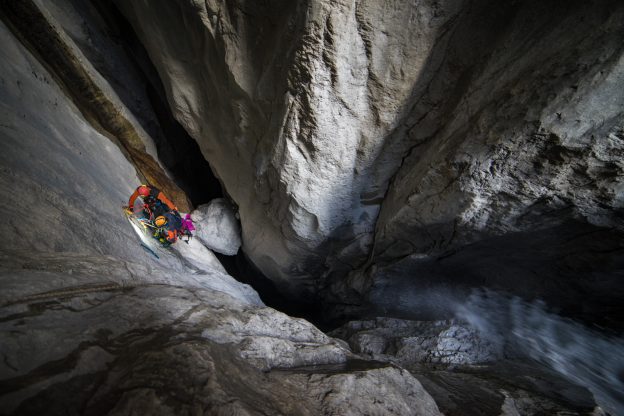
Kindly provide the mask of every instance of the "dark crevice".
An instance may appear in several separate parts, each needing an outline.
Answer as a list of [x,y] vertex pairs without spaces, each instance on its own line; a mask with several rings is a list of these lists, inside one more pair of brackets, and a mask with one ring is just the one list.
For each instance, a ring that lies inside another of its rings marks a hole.
[[[209,164],[203,156],[197,143],[174,117],[166,98],[165,90],[156,70],[145,49],[131,25],[114,4],[111,0],[92,0],[92,3],[106,22],[112,36],[123,48],[141,78],[145,92],[157,121],[158,125],[139,119],[144,129],[149,132],[155,143],[159,159],[172,176],[174,181],[187,195],[194,207],[208,202],[212,199],[222,197],[224,193],[220,183],[213,173]],[[119,91],[121,99],[131,100],[130,96]],[[133,102],[124,102],[129,108],[133,108]],[[123,88],[123,86],[112,83],[113,87]]]
[[173,176],[175,181],[187,194],[194,206],[198,206],[211,200],[223,196],[223,191],[220,183],[213,173],[208,163],[204,158],[197,143],[187,133],[184,129],[172,116],[167,103],[163,101],[153,85],[147,83],[146,88],[148,96],[166,139],[156,144],[160,161],[166,166]]
[[253,265],[241,249],[236,256],[228,256],[214,252],[215,254],[228,273],[237,280],[253,287],[258,293],[262,301],[268,306],[294,317],[304,318],[315,325],[321,330],[326,331],[334,327],[330,322],[323,319],[318,303],[314,302],[309,303],[283,295],[277,288],[275,284]]

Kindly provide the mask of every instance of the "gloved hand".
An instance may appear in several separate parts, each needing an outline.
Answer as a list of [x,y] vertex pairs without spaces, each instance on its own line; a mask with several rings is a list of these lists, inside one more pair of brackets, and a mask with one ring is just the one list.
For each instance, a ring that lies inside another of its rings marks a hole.
[[122,206],[123,209],[126,214],[131,215],[133,214],[133,211],[127,206]]

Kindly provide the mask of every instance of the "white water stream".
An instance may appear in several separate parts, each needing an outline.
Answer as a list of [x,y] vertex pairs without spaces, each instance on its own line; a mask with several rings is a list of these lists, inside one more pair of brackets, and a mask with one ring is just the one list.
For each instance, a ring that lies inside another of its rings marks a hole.
[[497,343],[509,355],[527,357],[546,365],[576,383],[586,387],[593,393],[598,404],[611,415],[624,415],[624,339],[613,336],[609,336],[551,312],[540,302],[528,303],[516,297],[508,296],[488,291],[477,291],[470,296],[465,304],[459,306],[456,313],[457,317],[472,324],[493,342]]

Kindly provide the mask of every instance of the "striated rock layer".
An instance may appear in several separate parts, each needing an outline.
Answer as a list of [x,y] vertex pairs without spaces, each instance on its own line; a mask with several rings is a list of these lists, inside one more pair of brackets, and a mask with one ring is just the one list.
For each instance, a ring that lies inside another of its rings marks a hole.
[[[359,414],[365,413],[439,415],[435,402],[407,371],[391,366],[376,367],[370,366],[349,371],[350,352],[305,321],[294,319],[262,305],[257,298],[240,299],[240,289],[233,285],[226,291],[202,288],[203,280],[214,281],[216,276],[204,273],[194,287],[182,276],[176,276],[176,286],[149,283],[103,288],[97,287],[24,299],[14,298],[0,309],[3,363],[0,367],[0,404],[3,413],[16,414],[187,414]],[[332,368],[307,371],[288,368],[332,363]],[[25,274],[3,268],[3,284],[11,274],[16,277]],[[60,273],[47,272],[49,276],[62,277]],[[82,276],[80,282],[84,285],[89,281]],[[377,399],[382,393],[386,401]]]
[[118,96],[112,98],[106,92],[108,85],[103,86],[101,81],[89,63],[81,62],[81,54],[65,34],[56,27],[32,1],[4,2],[4,19],[27,47],[36,54],[54,79],[75,102],[81,112],[103,134],[110,137],[112,141],[118,145],[135,168],[142,181],[158,186],[174,198],[183,210],[189,211],[190,204],[185,194],[167,175],[157,161],[146,150],[146,141],[151,144],[151,140],[128,113],[124,114],[124,107],[120,105]]
[[[394,308],[394,298],[411,287],[417,293],[433,281],[511,290],[524,296],[546,298],[571,313],[587,313],[613,327],[622,268],[623,150],[623,4],[618,1],[527,2],[467,1],[380,2],[376,1],[222,2],[217,0],[202,2],[117,2],[141,38],[164,84],[173,113],[195,139],[234,201],[240,206],[244,251],[261,270],[292,295],[326,289],[322,296],[333,316],[351,316],[372,308]],[[407,300],[397,313],[409,314],[412,302]],[[527,283],[515,286],[515,278]]]

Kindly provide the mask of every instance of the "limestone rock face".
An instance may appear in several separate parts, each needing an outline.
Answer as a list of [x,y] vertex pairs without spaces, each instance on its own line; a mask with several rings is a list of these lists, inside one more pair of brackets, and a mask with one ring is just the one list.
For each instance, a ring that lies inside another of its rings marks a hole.
[[[513,290],[511,282],[491,276],[490,269],[506,265],[546,298],[554,294],[541,277],[555,271],[555,286],[584,279],[574,271],[584,269],[611,288],[621,264],[622,163],[623,135],[622,51],[624,6],[619,1],[593,2],[574,1],[564,6],[536,1],[516,3],[455,1],[393,2],[365,1],[257,2],[215,2],[117,2],[145,45],[163,81],[174,114],[196,140],[240,210],[244,250],[254,263],[285,291],[298,294],[326,287],[323,298],[335,305],[334,316],[349,312],[353,305],[393,300],[369,292],[394,277],[385,267],[408,258],[423,282],[461,274],[474,281],[497,280],[493,285]],[[462,274],[457,265],[475,257],[481,260]],[[530,250],[547,253],[545,261],[536,261]],[[536,232],[540,241],[536,245],[530,240]]]
[[[619,1],[565,3],[431,0],[417,2],[343,1],[153,1],[117,1],[150,54],[176,117],[198,143],[237,207],[242,229],[222,205],[207,206],[232,226],[218,251],[234,254],[242,243],[247,256],[284,291],[305,300],[322,298],[333,318],[375,311],[408,317],[449,314],[474,286],[508,290],[526,297],[543,297],[569,314],[607,325],[621,308],[623,161],[624,5]],[[508,365],[484,375],[431,371],[421,378],[427,390],[407,371],[388,363],[366,360],[304,320],[291,318],[264,305],[255,291],[231,278],[208,248],[211,234],[154,255],[144,250],[119,208],[144,177],[186,199],[158,162],[148,123],[156,123],[132,77],[118,76],[127,67],[104,64],[124,60],[102,25],[83,22],[85,3],[73,0],[2,2],[0,33],[0,138],[0,206],[4,225],[0,251],[0,409],[13,414],[69,413],[128,414],[440,414],[430,389],[448,414],[460,414],[482,398],[490,414],[593,412],[592,396],[528,369],[511,384]],[[455,323],[424,324],[382,318],[353,323],[338,331],[358,353],[405,365],[483,363],[499,353],[467,328]],[[611,395],[614,384],[597,372],[598,386]],[[562,406],[558,391],[580,397]],[[539,392],[551,382],[542,403],[526,391]]]
[[[3,24],[0,28],[2,43],[0,69],[2,73],[1,95],[2,117],[0,132],[4,149],[0,154],[0,163],[2,167],[2,196],[0,206],[5,218],[5,237],[0,242],[1,250],[23,249],[42,252],[61,251],[95,255],[100,254],[113,255],[125,260],[140,259],[143,255],[137,240],[121,213],[121,206],[139,181],[133,167],[118,148],[106,137],[90,126],[73,103],[44,68],[18,41]],[[137,241],[137,245],[130,245],[128,241]]]
[[[624,57],[622,46],[624,31],[616,20],[624,16],[622,4],[575,3],[564,11],[529,3],[518,9],[496,36],[499,41],[487,45],[481,60],[471,68],[453,110],[431,139],[418,144],[406,158],[391,183],[377,223],[372,261],[376,268],[351,275],[349,286],[365,291],[383,281],[387,282],[398,269],[409,269],[419,287],[424,282],[442,281],[444,286],[454,285],[485,286],[543,299],[564,309],[593,313],[611,316],[609,324],[621,328],[612,311],[618,303],[613,294],[622,269],[624,189],[623,185],[624,125]],[[570,286],[584,287],[578,293]],[[590,27],[601,27],[602,31],[592,31]]]
[[354,352],[367,354],[376,359],[395,361],[403,366],[412,366],[419,363],[440,364],[476,364],[494,362],[503,358],[503,352],[498,346],[481,337],[477,330],[465,324],[452,321],[414,321],[386,318],[376,318],[375,320],[361,321],[351,321],[343,326],[331,332],[330,335],[347,341]]
[[375,222],[388,180],[398,165],[408,141],[403,117],[417,95],[422,93],[433,72],[425,68],[448,24],[460,14],[462,3],[429,1],[415,6],[368,1],[359,3],[318,1],[312,3],[279,1],[261,4],[252,2],[160,2],[118,2],[146,47],[162,78],[174,114],[193,136],[239,208],[245,252],[262,271],[294,294],[314,290],[313,279],[335,261],[328,258],[330,251],[347,264],[368,251]]
[[195,236],[198,239],[207,247],[217,252],[227,255],[236,255],[241,245],[241,233],[240,224],[230,204],[223,198],[213,199],[210,203],[200,206],[192,212],[192,217],[196,229]]

